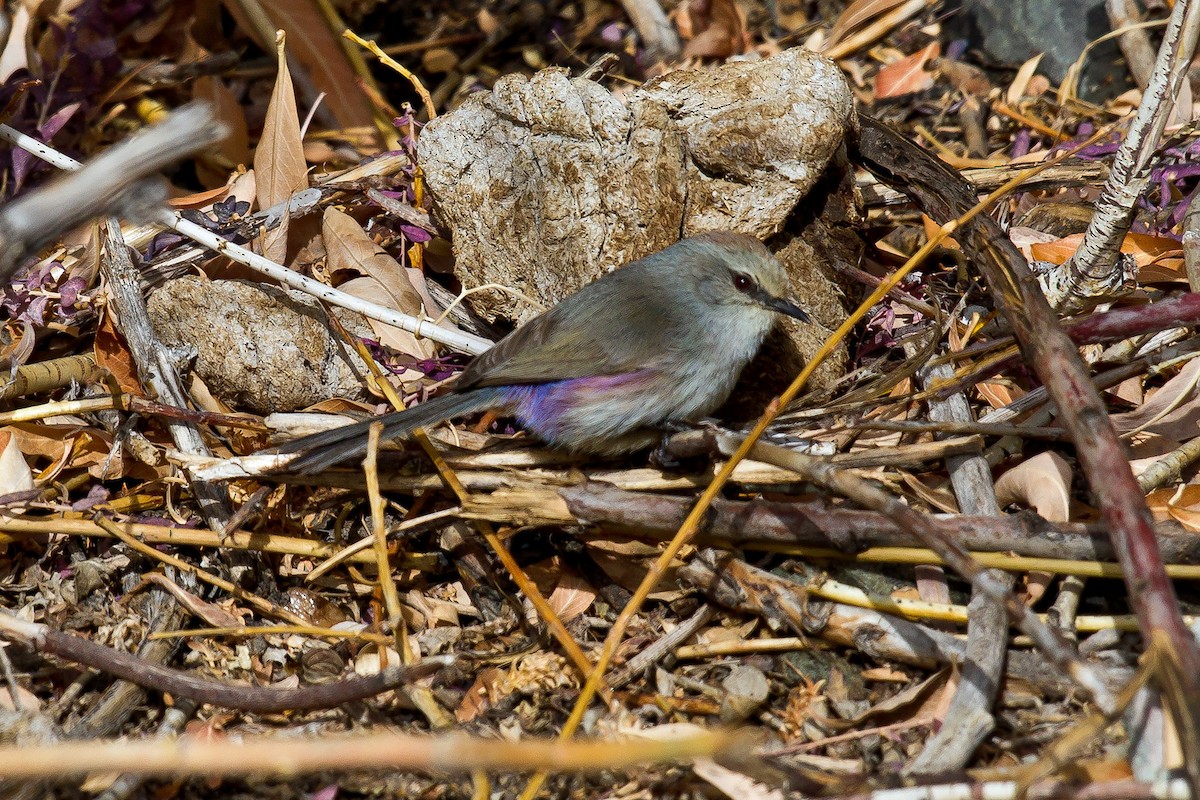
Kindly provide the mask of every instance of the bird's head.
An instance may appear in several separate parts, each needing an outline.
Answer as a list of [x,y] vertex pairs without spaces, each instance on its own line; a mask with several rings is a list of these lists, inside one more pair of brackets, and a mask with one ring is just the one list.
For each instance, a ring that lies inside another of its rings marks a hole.
[[763,309],[791,316],[803,322],[810,322],[809,317],[789,296],[789,283],[785,269],[776,257],[756,238],[743,234],[726,231],[712,231],[686,240],[694,249],[698,271],[697,289],[703,299],[712,304],[723,307]]

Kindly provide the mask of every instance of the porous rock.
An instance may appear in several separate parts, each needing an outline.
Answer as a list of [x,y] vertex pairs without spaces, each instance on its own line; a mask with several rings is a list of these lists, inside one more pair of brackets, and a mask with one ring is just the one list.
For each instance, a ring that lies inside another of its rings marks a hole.
[[[609,269],[676,242],[685,199],[686,175],[683,141],[660,104],[631,97],[628,107],[591,79],[570,79],[565,69],[545,69],[531,78],[514,74],[500,79],[492,92],[477,93],[452,112],[430,122],[418,140],[418,156],[440,220],[451,230],[456,254],[455,273],[466,288],[496,283],[522,292],[547,308]],[[489,321],[502,317],[524,323],[540,311],[505,293],[482,293],[472,296],[471,305]]]
[[789,214],[818,181],[826,165],[842,145],[853,111],[852,98],[842,73],[833,62],[802,48],[794,48],[758,62],[731,62],[713,70],[691,69],[671,72],[643,86],[638,95],[664,105],[677,130],[685,137],[688,155],[688,187],[683,228],[685,237],[705,230],[732,229],[765,239],[779,232]]
[[[194,370],[214,395],[236,407],[260,413],[295,410],[332,397],[362,398],[362,379],[365,369],[359,357],[333,338],[325,314],[317,302],[303,293],[237,280],[210,280],[188,275],[168,283],[151,294],[147,305],[156,334],[168,346],[194,348],[197,354]],[[353,331],[355,320],[344,320]]]

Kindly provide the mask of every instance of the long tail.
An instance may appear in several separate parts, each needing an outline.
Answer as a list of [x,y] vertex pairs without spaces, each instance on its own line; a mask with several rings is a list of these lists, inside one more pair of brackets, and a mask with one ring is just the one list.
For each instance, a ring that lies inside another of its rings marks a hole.
[[305,437],[286,443],[278,448],[278,452],[299,454],[287,466],[287,470],[304,474],[316,473],[345,460],[366,454],[369,427],[380,420],[384,425],[381,441],[399,438],[419,428],[426,427],[459,416],[499,406],[501,388],[489,387],[461,393],[452,393],[426,401],[408,410],[392,413]]

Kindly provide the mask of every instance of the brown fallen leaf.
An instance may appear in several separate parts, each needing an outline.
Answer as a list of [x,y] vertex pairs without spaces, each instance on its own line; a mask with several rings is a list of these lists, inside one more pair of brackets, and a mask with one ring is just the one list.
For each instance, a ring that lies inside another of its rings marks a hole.
[[[308,186],[307,172],[295,95],[285,56],[285,42],[282,34],[277,41],[278,73],[269,105],[262,135],[254,156],[254,167],[257,179],[259,209],[266,209],[285,201],[294,193]],[[278,227],[262,234],[262,255],[281,264],[286,260],[288,219],[285,214]]]
[[825,48],[828,49],[844,39],[857,29],[864,26],[876,17],[880,16],[902,5],[906,0],[855,0],[842,11],[831,30]]
[[683,58],[726,58],[731,55],[745,53],[750,49],[751,41],[747,31],[745,15],[733,0],[691,0],[680,8],[676,15],[676,26],[682,38],[687,40],[683,53]]
[[1118,433],[1147,432],[1178,442],[1185,442],[1200,434],[1200,404],[1196,385],[1200,382],[1200,359],[1193,359],[1176,375],[1160,388],[1138,409],[1128,412],[1110,415],[1110,420]]
[[997,499],[1001,506],[1020,504],[1032,509],[1045,519],[1056,522],[1066,522],[1070,515],[1070,489],[1072,473],[1069,463],[1057,453],[1046,451],[1031,458],[1008,470],[996,481],[995,488]]
[[0,496],[29,491],[35,488],[32,473],[15,439],[10,432],[0,430]]
[[929,62],[940,55],[940,43],[934,42],[913,54],[888,64],[880,69],[875,80],[875,99],[892,98],[923,91],[933,86],[934,82],[933,76],[927,69]]
[[[355,220],[344,213],[331,208],[326,211],[322,223],[322,235],[327,253],[327,268],[330,275],[347,274],[360,276],[340,284],[339,289],[349,294],[416,316],[425,310],[424,301],[409,279],[407,271],[389,254],[375,243]],[[373,320],[367,320],[379,341],[396,351],[420,359],[431,358],[437,349],[430,340],[417,338],[408,331]],[[419,377],[415,371],[411,378]]]

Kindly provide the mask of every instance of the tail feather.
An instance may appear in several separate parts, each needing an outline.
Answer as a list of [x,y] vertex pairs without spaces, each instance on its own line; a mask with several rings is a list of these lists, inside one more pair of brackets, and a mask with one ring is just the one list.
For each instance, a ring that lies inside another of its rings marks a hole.
[[289,471],[305,474],[317,473],[343,461],[365,454],[370,426],[378,422],[383,422],[382,441],[399,438],[419,428],[426,427],[459,416],[496,407],[500,398],[498,389],[488,388],[446,395],[426,401],[410,409],[381,416],[298,439],[280,446],[278,452],[299,454],[286,466]]

